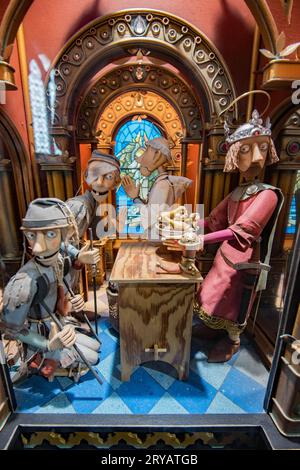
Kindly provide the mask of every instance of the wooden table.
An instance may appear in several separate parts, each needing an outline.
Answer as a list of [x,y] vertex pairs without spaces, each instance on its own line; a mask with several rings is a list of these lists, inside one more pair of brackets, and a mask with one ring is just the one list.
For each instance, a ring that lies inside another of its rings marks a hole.
[[[160,243],[138,242],[136,243],[125,243],[121,245],[111,273],[110,281],[118,283],[119,287],[119,324],[121,355],[121,377],[123,381],[129,381],[133,367],[148,361],[159,360],[169,363],[177,369],[179,380],[188,378],[194,295],[195,291],[195,284],[202,281],[202,276],[190,277],[184,274],[157,274],[157,262],[159,257],[156,251],[162,249]],[[162,255],[164,259],[180,260],[180,254],[167,252]]]

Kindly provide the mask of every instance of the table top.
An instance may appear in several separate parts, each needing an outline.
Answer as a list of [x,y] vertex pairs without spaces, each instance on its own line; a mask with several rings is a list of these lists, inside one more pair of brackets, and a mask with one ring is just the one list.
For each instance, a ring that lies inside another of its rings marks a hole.
[[[163,249],[161,243],[141,242],[135,243],[123,243],[118,252],[110,277],[110,281],[121,283],[163,283],[197,283],[202,281],[201,274],[193,277],[183,273],[176,274],[164,273],[157,273],[157,263],[161,257],[164,260],[178,262],[181,257],[181,253],[169,252]],[[158,249],[163,252],[159,255],[156,253]]]

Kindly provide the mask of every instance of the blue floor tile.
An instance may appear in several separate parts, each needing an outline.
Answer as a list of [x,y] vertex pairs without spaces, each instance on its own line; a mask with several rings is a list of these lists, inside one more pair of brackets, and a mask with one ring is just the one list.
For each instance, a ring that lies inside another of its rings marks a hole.
[[66,390],[66,389],[74,384],[74,380],[68,377],[62,376],[60,377],[56,377],[56,379],[58,382],[62,390]]
[[119,345],[119,336],[115,331],[113,328],[107,328],[106,330],[105,328],[105,333],[116,343]]
[[118,394],[114,392],[95,409],[92,414],[132,414],[132,412],[124,402],[119,396]]
[[100,349],[100,361],[104,359],[118,348],[118,344],[104,331],[105,332],[100,333],[100,339],[102,343]]
[[196,339],[192,341],[189,377],[187,381],[178,381],[176,370],[168,364],[161,361],[148,362],[134,369],[129,382],[121,382],[119,337],[111,327],[108,318],[104,316],[98,323],[102,343],[100,361],[96,367],[105,384],[101,387],[90,372],[81,378],[78,384],[67,377],[58,377],[51,383],[39,376],[33,376],[15,388],[19,412],[26,413],[34,412],[46,413],[141,414],[229,413],[240,413],[245,412],[256,413],[263,412],[263,403],[268,374],[248,339],[243,338],[240,350],[230,361],[224,364],[207,363],[207,352],[213,346],[213,342],[202,342]]
[[109,383],[100,375],[103,382],[102,387],[93,376],[91,372],[82,377],[81,378],[79,383],[74,383],[74,385],[66,390],[65,394],[77,413],[91,413],[107,398],[112,394],[113,390]]
[[242,414],[246,412],[230,400],[222,394],[223,393],[218,392],[209,407],[206,412],[208,414]]
[[180,404],[188,411],[191,413],[205,413],[207,409],[212,401],[216,393],[216,389],[209,384],[192,371],[190,371],[189,377],[187,381],[182,381],[176,380],[167,391]]
[[208,363],[206,355],[202,352],[198,351],[195,355],[190,362],[190,368],[199,376],[216,389],[219,389],[231,368],[227,363]]
[[224,382],[220,388],[220,391],[235,404],[244,410],[249,413],[259,413],[263,412],[263,404],[265,393],[265,388],[245,374],[241,372],[233,367],[226,377]]
[[155,404],[153,408],[151,409],[150,414],[188,414],[188,411],[181,405],[167,392],[166,392],[159,401]]
[[102,331],[104,331],[110,328],[111,328],[111,324],[110,320],[106,317],[103,317],[100,321],[100,326]]
[[36,376],[34,375],[22,383],[15,387],[15,394],[18,406],[17,412],[28,413],[34,413],[40,407],[49,401],[56,396],[62,392],[57,381],[50,382],[46,379],[40,376]]
[[155,404],[158,402],[165,392],[164,388],[159,385],[148,373],[143,367],[139,367],[131,376],[130,382],[123,382],[121,386],[116,391],[133,413],[140,414],[148,414]]
[[148,362],[143,365],[144,369],[157,381],[157,383],[167,390],[177,378],[177,371],[170,364],[159,361],[153,362]]
[[266,387],[268,382],[269,375],[267,370],[262,363],[260,358],[255,351],[253,347],[249,346],[246,348],[244,347],[241,351],[237,359],[234,364],[234,367],[243,373],[249,376],[254,380],[258,382],[263,386]]
[[49,402],[44,405],[37,410],[36,413],[62,414],[69,413],[74,414],[75,412],[74,408],[73,407],[63,392],[55,397]]
[[105,359],[100,361],[96,367],[98,370],[110,384],[114,390],[118,388],[121,384],[121,374],[119,369],[120,361],[120,351],[118,348],[117,350],[108,355]]

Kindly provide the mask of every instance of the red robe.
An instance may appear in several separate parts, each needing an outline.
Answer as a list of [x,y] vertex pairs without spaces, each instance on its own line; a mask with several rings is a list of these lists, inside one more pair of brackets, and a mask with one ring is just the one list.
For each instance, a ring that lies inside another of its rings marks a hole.
[[198,302],[207,315],[222,318],[237,323],[239,315],[244,286],[243,281],[244,271],[235,269],[226,262],[222,254],[232,263],[243,263],[253,261],[259,261],[259,245],[258,241],[262,232],[277,206],[278,198],[275,190],[265,189],[244,200],[233,201],[230,194],[214,209],[206,220],[210,231],[212,232],[229,228],[234,234],[234,240],[223,242],[217,252],[213,264],[202,285],[198,292]]

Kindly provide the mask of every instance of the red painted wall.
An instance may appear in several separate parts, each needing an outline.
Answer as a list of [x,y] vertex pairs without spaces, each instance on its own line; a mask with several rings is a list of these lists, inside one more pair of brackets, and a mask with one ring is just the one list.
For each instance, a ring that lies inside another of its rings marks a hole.
[[300,42],[300,0],[293,0],[293,7],[291,21],[290,25],[289,25],[280,1],[278,0],[267,0],[268,5],[273,15],[276,20],[276,24],[279,32],[284,31],[286,36],[286,45],[298,42]]
[[196,186],[196,176],[198,175],[199,167],[198,169],[199,146],[198,144],[188,144],[188,158],[186,172],[186,176],[192,180],[191,186],[187,189],[186,194],[186,203],[189,204],[194,205],[194,201]]
[[50,2],[45,0],[36,0],[26,16],[24,23],[28,55],[28,59],[35,58],[42,52],[52,61],[69,38],[83,26],[97,17],[121,10],[132,8],[146,8],[161,9],[178,16],[191,23],[208,37],[220,51],[228,65],[235,81],[239,92],[246,91],[248,84],[248,75],[251,57],[249,53],[251,49],[254,24],[253,18],[243,0],[204,0],[200,1],[190,0],[172,0],[172,2],[162,2],[158,0],[150,0],[146,1],[132,0],[54,0]]
[[15,82],[17,87],[17,91],[10,91],[6,92],[6,103],[1,105],[0,105],[8,115],[11,119],[17,128],[24,143],[29,152],[29,143],[28,139],[26,119],[21,78],[19,64],[18,51],[16,42],[15,42],[10,62],[15,70]]
[[1,0],[0,3],[0,20],[3,17],[7,7],[10,1],[8,0]]

